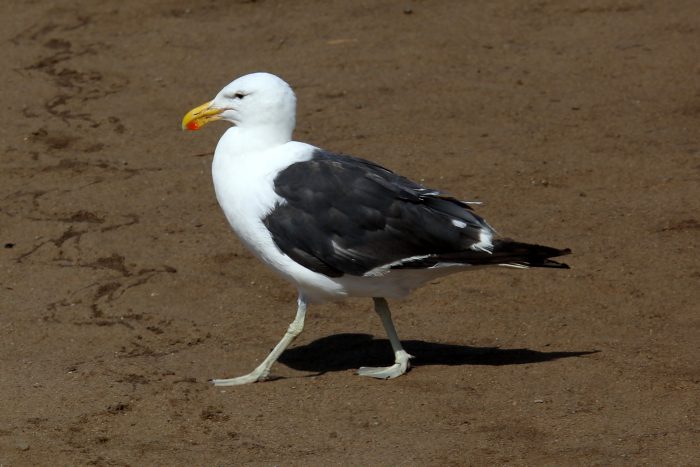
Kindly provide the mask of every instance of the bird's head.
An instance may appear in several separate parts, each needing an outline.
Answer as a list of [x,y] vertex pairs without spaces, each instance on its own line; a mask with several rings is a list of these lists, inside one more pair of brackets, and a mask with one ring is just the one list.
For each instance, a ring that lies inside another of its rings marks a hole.
[[259,128],[287,132],[291,135],[295,124],[296,98],[290,86],[280,78],[274,75],[262,72],[249,74],[236,79],[221,90],[214,99],[193,109],[186,114],[182,121],[182,129],[197,130],[213,120],[224,120],[242,128]]

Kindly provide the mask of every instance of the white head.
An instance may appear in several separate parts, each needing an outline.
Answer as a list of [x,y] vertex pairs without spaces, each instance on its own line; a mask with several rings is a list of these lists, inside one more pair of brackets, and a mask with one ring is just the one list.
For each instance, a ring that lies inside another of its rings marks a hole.
[[214,120],[226,120],[242,129],[275,133],[281,139],[291,140],[291,135],[295,125],[296,99],[293,91],[287,83],[275,75],[260,72],[246,75],[235,80],[223,88],[212,101],[206,103],[188,112],[183,119],[182,124],[183,129],[196,130]]

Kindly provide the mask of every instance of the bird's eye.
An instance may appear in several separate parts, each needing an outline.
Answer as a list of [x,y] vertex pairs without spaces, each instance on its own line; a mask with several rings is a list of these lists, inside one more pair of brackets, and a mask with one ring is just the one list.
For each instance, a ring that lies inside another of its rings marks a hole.
[[243,99],[245,96],[245,94],[239,92],[234,95],[234,98],[239,99]]

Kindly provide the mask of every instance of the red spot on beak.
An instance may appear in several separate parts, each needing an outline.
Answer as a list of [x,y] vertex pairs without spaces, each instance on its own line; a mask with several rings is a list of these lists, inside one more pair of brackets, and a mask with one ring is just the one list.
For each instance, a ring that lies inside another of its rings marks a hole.
[[187,125],[186,125],[189,130],[198,130],[200,127],[199,123],[195,120],[188,122]]

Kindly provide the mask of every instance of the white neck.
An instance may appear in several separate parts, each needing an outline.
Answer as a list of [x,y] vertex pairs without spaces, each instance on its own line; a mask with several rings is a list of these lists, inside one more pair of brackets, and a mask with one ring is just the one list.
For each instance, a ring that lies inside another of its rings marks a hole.
[[242,155],[246,153],[263,151],[286,143],[291,141],[292,133],[291,129],[268,125],[248,127],[244,126],[238,126],[228,129],[220,140],[219,145],[225,144],[229,153],[238,154]]

